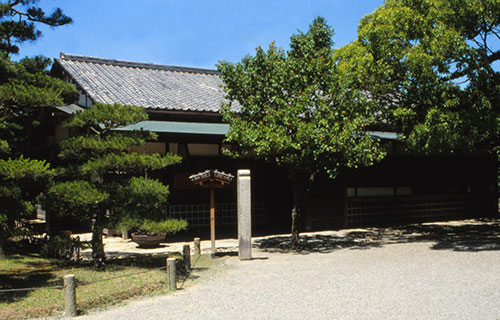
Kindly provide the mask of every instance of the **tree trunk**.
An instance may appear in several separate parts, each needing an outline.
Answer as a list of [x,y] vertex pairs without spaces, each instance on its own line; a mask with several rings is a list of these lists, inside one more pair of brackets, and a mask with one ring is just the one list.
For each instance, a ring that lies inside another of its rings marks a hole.
[[295,250],[299,249],[300,233],[302,225],[302,221],[306,207],[308,197],[315,179],[316,173],[308,173],[295,170],[291,172],[290,177],[292,181],[293,193],[293,206],[291,216],[292,220],[291,227],[291,249]]
[[48,237],[51,237],[52,235],[52,226],[51,213],[48,211],[46,211],[45,216],[45,232]]
[[104,268],[105,257],[103,241],[103,227],[101,222],[103,218],[103,214],[100,209],[94,219],[92,226],[92,238],[91,242],[92,252],[92,258],[95,268],[99,270]]
[[5,242],[0,240],[0,259],[6,259],[6,255],[4,251],[4,244]]

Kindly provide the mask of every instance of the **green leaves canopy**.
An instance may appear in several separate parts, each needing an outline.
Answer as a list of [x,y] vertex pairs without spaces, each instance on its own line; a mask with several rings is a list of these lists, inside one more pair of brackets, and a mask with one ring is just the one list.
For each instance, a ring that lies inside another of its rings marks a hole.
[[339,50],[339,67],[352,81],[352,87],[367,90],[378,110],[379,125],[387,129],[403,132],[408,146],[414,150],[426,153],[442,153],[491,151],[498,146],[500,127],[500,75],[493,65],[500,59],[498,44],[500,37],[500,2],[496,0],[387,0],[384,5],[362,19],[358,28],[358,40]]
[[332,43],[333,32],[323,18],[316,18],[306,33],[301,32],[291,37],[290,50],[286,52],[272,43],[267,50],[257,48],[255,56],[245,57],[240,63],[234,64],[220,62],[218,66],[224,85],[227,102],[223,104],[221,112],[225,121],[231,124],[226,140],[241,146],[241,151],[238,155],[251,155],[291,169],[312,172],[326,170],[333,178],[340,167],[356,167],[362,165],[370,165],[382,158],[384,154],[377,140],[371,139],[366,132],[367,128],[374,120],[368,100],[360,89],[346,89],[346,82],[338,75]]

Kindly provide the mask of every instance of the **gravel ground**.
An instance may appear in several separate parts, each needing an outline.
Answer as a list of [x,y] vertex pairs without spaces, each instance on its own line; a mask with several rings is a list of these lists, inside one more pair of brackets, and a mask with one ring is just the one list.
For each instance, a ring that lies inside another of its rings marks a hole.
[[[222,265],[206,273],[202,273],[197,281],[173,294],[139,300],[101,312],[95,312],[77,319],[303,319],[500,319],[500,238],[498,220],[487,232],[475,233],[475,242],[460,234],[462,229],[443,228],[439,240],[433,239],[426,230],[435,230],[434,225],[428,225],[430,229],[406,230],[405,241],[401,241],[402,230],[393,231],[393,236],[387,236],[387,230],[351,231],[336,236],[333,232],[309,235],[310,239],[327,240],[329,250],[309,251],[299,254],[279,252],[279,246],[266,246],[267,250],[254,249],[252,261],[240,261],[234,256],[225,259]],[[332,240],[349,238],[349,234],[358,235],[345,243],[332,242]]]

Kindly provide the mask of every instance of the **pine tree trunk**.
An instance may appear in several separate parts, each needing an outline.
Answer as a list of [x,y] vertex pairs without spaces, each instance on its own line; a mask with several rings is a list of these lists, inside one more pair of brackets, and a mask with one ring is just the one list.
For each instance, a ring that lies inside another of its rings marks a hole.
[[95,268],[99,270],[104,268],[105,257],[103,241],[103,227],[101,221],[103,218],[103,214],[99,211],[96,216],[93,222],[92,229],[92,238],[91,242],[92,252],[92,257],[93,263]]
[[51,237],[52,235],[52,226],[51,213],[48,211],[46,211],[45,226],[45,232],[47,236]]
[[0,259],[6,259],[6,255],[4,251],[4,241],[0,241]]

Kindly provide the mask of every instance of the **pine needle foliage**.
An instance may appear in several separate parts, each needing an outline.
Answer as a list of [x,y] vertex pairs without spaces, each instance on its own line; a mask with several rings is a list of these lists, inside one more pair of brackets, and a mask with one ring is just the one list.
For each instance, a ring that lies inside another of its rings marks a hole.
[[59,157],[64,165],[59,171],[61,182],[54,185],[49,191],[45,199],[46,205],[52,215],[80,215],[81,221],[92,221],[93,236],[92,243],[94,265],[98,268],[103,268],[105,259],[102,241],[102,228],[111,223],[116,224],[125,215],[134,217],[138,219],[165,218],[166,203],[168,195],[168,187],[159,181],[147,177],[149,173],[180,162],[181,158],[176,155],[142,154],[131,151],[132,147],[143,145],[146,141],[155,139],[156,135],[150,132],[142,131],[129,132],[116,129],[148,119],[147,113],[140,107],[98,103],[76,114],[63,123],[66,128],[79,128],[83,135],[71,137],[61,143]]

